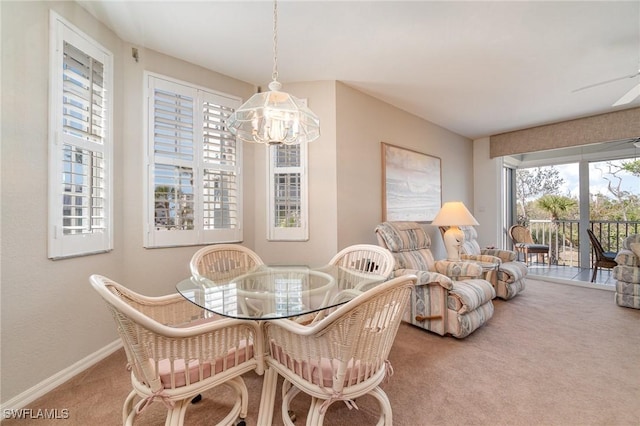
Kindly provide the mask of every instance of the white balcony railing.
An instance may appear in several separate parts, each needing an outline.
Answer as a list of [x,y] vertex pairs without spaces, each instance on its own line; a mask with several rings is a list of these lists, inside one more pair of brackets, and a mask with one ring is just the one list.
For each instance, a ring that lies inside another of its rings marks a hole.
[[[550,245],[550,256],[552,265],[581,267],[580,254],[581,243],[578,220],[530,220],[528,225],[535,243]],[[622,241],[629,235],[640,233],[640,221],[596,221],[589,221],[589,226],[601,243],[605,251],[618,252],[621,248]],[[591,252],[589,240],[583,243],[583,248]],[[593,255],[589,266],[585,264],[585,268],[591,268],[593,264]]]

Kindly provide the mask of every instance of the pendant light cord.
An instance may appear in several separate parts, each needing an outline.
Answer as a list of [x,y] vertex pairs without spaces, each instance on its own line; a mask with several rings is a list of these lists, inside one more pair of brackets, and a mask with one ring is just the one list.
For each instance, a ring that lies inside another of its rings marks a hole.
[[273,19],[273,68],[272,77],[273,81],[277,81],[278,77],[277,58],[277,46],[278,42],[277,33],[277,0],[274,0]]

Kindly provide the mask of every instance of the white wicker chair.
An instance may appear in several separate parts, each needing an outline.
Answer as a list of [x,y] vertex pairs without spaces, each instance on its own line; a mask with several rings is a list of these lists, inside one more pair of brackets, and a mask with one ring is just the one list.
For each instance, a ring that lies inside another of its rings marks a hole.
[[[338,273],[338,293],[333,297],[332,302],[338,302],[349,300],[381,282],[372,277],[383,277],[384,282],[392,275],[395,268],[395,259],[388,249],[376,245],[360,244],[346,247],[338,253],[329,261],[329,265],[342,267]],[[335,309],[331,308],[317,313],[296,318],[295,320],[303,325],[318,321]]]
[[212,280],[217,280],[233,278],[239,275],[243,274],[256,267],[264,264],[260,257],[253,251],[243,246],[234,244],[217,244],[204,247],[198,250],[192,257],[190,263],[191,275],[197,279],[203,277]]
[[[350,246],[345,248],[338,253],[330,260],[329,264],[339,266],[352,271],[378,275],[387,279],[392,275],[395,268],[395,259],[392,253],[387,249],[376,245],[360,244]],[[365,290],[367,289],[356,286],[354,288],[358,290]]]
[[230,412],[218,425],[230,425],[240,419],[238,424],[243,425],[248,410],[248,392],[241,375],[254,369],[262,374],[263,348],[258,322],[249,321],[207,318],[207,313],[178,294],[156,297],[148,297],[138,294],[103,276],[92,275],[89,282],[105,301],[116,323],[118,332],[123,342],[131,374],[133,389],[123,404],[123,424],[132,425],[136,416],[155,400],[161,400],[168,409],[165,425],[182,425],[189,402],[202,392],[223,384],[228,385],[235,392],[236,400]]
[[307,425],[322,425],[327,408],[335,401],[342,400],[350,407],[355,406],[354,399],[366,394],[372,395],[379,403],[381,412],[378,424],[392,425],[392,409],[386,394],[378,385],[391,373],[388,356],[416,279],[412,274],[396,278],[374,287],[341,306],[321,320],[308,327],[286,319],[266,321],[264,325],[265,341],[268,345],[267,365],[285,378],[282,388],[282,417],[286,425],[294,425],[289,416],[289,406],[293,398],[301,391],[312,397],[307,419]]

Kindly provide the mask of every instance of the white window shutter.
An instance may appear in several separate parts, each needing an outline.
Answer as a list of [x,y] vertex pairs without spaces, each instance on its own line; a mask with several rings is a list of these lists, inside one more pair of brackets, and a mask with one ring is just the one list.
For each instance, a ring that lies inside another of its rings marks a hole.
[[224,121],[239,104],[241,100],[152,73],[147,73],[148,109],[148,174],[146,184],[146,220],[145,247],[159,247],[202,244],[220,242],[237,242],[242,240],[241,213],[241,146],[224,127]]
[[58,15],[51,11],[50,127],[49,158],[49,257],[55,259],[108,251],[112,249],[112,138],[111,134],[113,95],[113,55]]

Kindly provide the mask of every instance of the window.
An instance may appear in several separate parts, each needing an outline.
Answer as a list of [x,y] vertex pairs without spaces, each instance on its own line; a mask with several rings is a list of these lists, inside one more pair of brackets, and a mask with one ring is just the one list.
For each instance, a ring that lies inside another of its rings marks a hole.
[[526,154],[504,158],[505,165],[516,168],[518,178],[511,192],[505,195],[518,200],[519,221],[527,223],[533,235],[534,241],[550,245],[552,249],[552,262],[559,266],[591,267],[591,249],[586,232],[587,228],[595,230],[607,251],[618,251],[620,243],[625,236],[640,229],[640,211],[639,207],[640,176],[637,172],[640,162],[634,138],[618,141]]
[[108,251],[112,249],[112,209],[111,198],[112,176],[112,134],[111,130],[113,103],[113,54],[56,14],[51,11],[50,61],[49,216],[48,258],[55,259]]
[[273,145],[269,147],[269,153],[267,157],[269,178],[268,198],[269,202],[267,231],[269,240],[292,241],[301,241],[308,240],[307,186],[306,168],[307,164],[307,145],[302,143],[297,145]]
[[161,247],[242,241],[242,197],[241,184],[242,146],[224,126],[224,121],[240,104],[240,99],[158,75],[147,73],[147,145],[146,207],[145,220],[148,225],[145,235],[145,247]]

